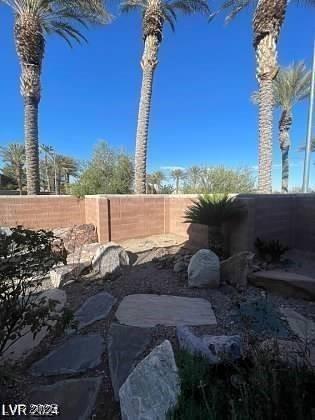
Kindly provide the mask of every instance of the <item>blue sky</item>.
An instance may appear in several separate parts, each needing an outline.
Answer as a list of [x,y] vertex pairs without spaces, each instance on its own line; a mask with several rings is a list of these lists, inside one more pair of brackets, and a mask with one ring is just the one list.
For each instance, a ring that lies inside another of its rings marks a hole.
[[[257,164],[257,111],[250,101],[251,92],[256,89],[254,52],[252,46],[251,20],[252,10],[248,9],[227,27],[222,16],[210,24],[204,18],[197,16],[187,17],[179,16],[174,35],[167,27],[160,51],[159,62],[154,81],[148,160],[149,171],[176,166],[187,167],[197,164],[204,165],[224,164],[235,167],[245,166],[255,168]],[[140,16],[135,14],[117,17],[112,24],[105,27],[95,27],[87,32],[88,44],[70,49],[62,39],[52,36],[47,41],[42,80],[42,100],[40,110],[40,142],[54,146],[60,153],[72,155],[80,159],[89,159],[94,144],[101,139],[107,140],[111,145],[125,148],[130,154],[134,152],[135,135],[141,80],[141,69],[139,63],[143,48]],[[0,144],[23,140],[23,115],[22,100],[19,93],[19,67],[14,47],[11,10],[0,4],[0,59],[1,67],[0,90],[2,98],[0,102]],[[285,66],[295,60],[305,60],[310,67],[314,32],[314,10],[300,6],[290,5],[279,43],[279,62]],[[308,102],[298,104],[294,112],[294,122],[292,130],[293,143],[291,156],[292,170],[291,185],[301,185],[303,154],[296,151],[306,135]],[[277,137],[277,118],[276,114],[274,152],[274,187],[279,189],[280,171],[280,156]],[[312,184],[315,185],[315,170],[312,166]]]

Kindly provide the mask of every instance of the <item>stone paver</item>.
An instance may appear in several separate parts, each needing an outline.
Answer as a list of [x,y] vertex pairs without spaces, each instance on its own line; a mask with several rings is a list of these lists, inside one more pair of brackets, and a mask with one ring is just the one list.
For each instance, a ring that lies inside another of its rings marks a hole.
[[180,381],[172,347],[170,341],[166,340],[158,346],[144,359],[135,368],[121,387],[119,392],[122,420],[166,420],[166,413],[175,406],[180,392]]
[[111,379],[114,391],[115,399],[119,401],[119,390],[121,386],[127,378],[139,357],[143,353],[150,342],[151,334],[151,330],[147,329],[122,325],[116,323],[111,325],[108,337],[108,350],[109,364]]
[[[59,420],[86,420],[90,419],[94,408],[98,392],[102,381],[102,377],[97,377],[93,378],[86,378],[72,379],[58,382],[52,385],[42,386],[32,389],[29,400],[34,404],[58,404],[60,414],[58,417]],[[31,417],[35,419],[39,417]]]
[[116,301],[116,299],[111,295],[105,292],[102,292],[89,298],[86,301],[74,314],[74,320],[78,322],[78,329],[81,329],[87,326],[92,324],[97,321],[104,319],[108,315]]
[[166,326],[189,325],[217,325],[216,318],[211,306],[210,302],[204,299],[164,295],[144,294],[128,295],[123,299],[116,312],[116,316],[120,323],[127,325],[141,327],[153,327],[159,324]]
[[281,295],[296,298],[298,298],[315,301],[315,279],[307,276],[295,273],[283,271],[271,270],[269,271],[259,271],[249,275],[248,279],[251,284],[257,287],[261,287],[267,290],[275,293]]
[[[8,361],[15,362],[28,356],[40,343],[48,334],[48,327],[46,326],[41,328],[41,330],[37,333],[35,337],[30,330],[30,326],[25,326],[21,333],[22,337],[12,345],[10,340],[7,345],[7,350],[5,350],[0,362],[4,361]],[[67,299],[66,292],[62,290],[58,289],[52,289],[41,293],[33,299],[40,299],[44,297],[50,300],[58,301],[55,307],[55,313],[58,313],[62,311],[66,303]],[[55,321],[50,321],[51,326],[55,324]]]
[[42,359],[32,365],[31,370],[31,374],[34,376],[47,376],[79,373],[97,367],[101,362],[101,357],[105,348],[103,338],[97,334],[90,334],[92,335],[76,336],[72,336],[58,347]]
[[297,312],[292,309],[288,308],[280,308],[281,312],[285,317],[290,327],[294,334],[298,336],[301,341],[305,342],[311,342],[315,340],[315,323],[311,320],[306,318]]

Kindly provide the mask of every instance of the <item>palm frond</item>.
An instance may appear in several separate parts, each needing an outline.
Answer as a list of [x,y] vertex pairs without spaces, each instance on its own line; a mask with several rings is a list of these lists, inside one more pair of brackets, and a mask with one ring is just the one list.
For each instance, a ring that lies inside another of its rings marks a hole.
[[210,11],[208,3],[206,0],[172,0],[167,4],[175,11],[180,11],[186,14],[200,13],[209,15]]

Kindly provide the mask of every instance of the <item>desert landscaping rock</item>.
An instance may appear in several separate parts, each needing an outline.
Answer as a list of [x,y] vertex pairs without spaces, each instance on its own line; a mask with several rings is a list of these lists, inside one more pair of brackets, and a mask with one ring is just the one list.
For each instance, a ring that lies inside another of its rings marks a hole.
[[67,257],[67,263],[70,264],[89,263],[87,264],[92,265],[93,258],[94,258],[101,244],[97,243],[91,243],[89,244],[85,244],[80,247],[75,249],[73,253],[69,253]]
[[216,318],[211,306],[210,302],[204,299],[165,295],[143,294],[127,295],[121,302],[116,313],[116,317],[120,323],[131,326],[142,327],[153,327],[160,324],[166,326],[191,325],[216,325]]
[[83,305],[75,312],[74,316],[74,320],[78,322],[78,329],[81,329],[90,325],[99,320],[106,318],[116,301],[116,299],[111,295],[105,292],[102,292],[87,299]]
[[175,406],[180,393],[180,381],[172,347],[170,341],[166,340],[158,346],[144,359],[134,369],[120,389],[119,394],[122,418],[122,420],[166,420],[167,412]]
[[58,419],[63,420],[86,420],[90,419],[95,405],[96,400],[102,381],[101,377],[86,378],[72,379],[58,382],[52,385],[43,385],[32,390],[29,397],[33,404],[34,403],[57,404],[60,412]]
[[261,287],[277,294],[289,297],[298,298],[315,301],[315,279],[310,277],[295,273],[284,271],[269,270],[271,271],[259,271],[249,275],[248,279],[251,284],[257,287]]
[[109,366],[111,378],[115,399],[119,401],[119,390],[131,372],[139,358],[149,344],[151,337],[151,330],[149,329],[126,326],[114,323],[110,328],[108,336],[108,348]]
[[52,285],[54,288],[58,288],[63,286],[69,281],[78,279],[79,277],[85,269],[89,267],[89,263],[79,263],[77,264],[73,263],[75,264],[70,264],[58,267],[56,267],[52,270],[50,272],[50,278]]
[[221,262],[220,267],[221,277],[221,281],[241,289],[247,288],[247,279],[249,271],[249,267],[254,257],[253,253],[248,252],[240,252]]
[[174,267],[174,271],[175,273],[179,273],[185,271],[187,268],[187,266],[184,261],[179,261],[175,263]]
[[72,336],[66,341],[42,359],[32,365],[31,370],[31,374],[34,376],[47,376],[67,374],[76,374],[97,367],[101,362],[101,357],[104,350],[104,342],[101,336],[97,334],[81,336]]
[[119,271],[122,266],[126,266],[130,264],[128,253],[122,247],[117,244],[113,242],[108,242],[110,243],[104,245],[100,245],[97,250],[92,262],[93,270],[103,276]]
[[92,224],[82,224],[80,225],[75,225],[71,227],[55,229],[53,232],[56,237],[62,239],[65,247],[68,252],[72,252],[86,244],[94,243],[98,240],[95,226]]
[[188,327],[184,326],[179,326],[176,331],[179,344],[181,349],[185,350],[194,355],[200,355],[208,360],[210,364],[216,364],[223,360],[235,361],[241,357],[241,340],[240,336],[212,336],[206,335],[199,337],[192,333]]
[[218,256],[210,250],[202,249],[197,252],[191,259],[188,268],[188,283],[189,287],[203,288],[207,287],[212,288],[217,288],[220,283],[220,264]]
[[[41,330],[37,333],[35,337],[31,331],[29,326],[26,326],[21,333],[22,337],[17,341],[11,345],[11,341],[9,341],[2,357],[2,361],[8,361],[15,362],[20,360],[28,356],[42,341],[47,335],[49,331],[47,326],[41,328]],[[52,300],[57,301],[56,305],[54,309],[54,313],[58,313],[62,311],[67,301],[67,297],[65,291],[58,289],[52,289],[41,293],[33,299],[40,299],[44,298]],[[51,325],[55,325],[55,321],[51,321]]]
[[307,343],[315,341],[315,322],[305,317],[294,310],[290,308],[281,308],[280,310],[286,319],[289,325],[294,334],[302,341]]
[[210,362],[208,363],[214,364],[218,362],[218,358],[213,354],[204,342],[200,338],[193,334],[189,328],[185,326],[177,327],[176,331],[180,349],[188,352],[193,355],[200,355],[205,358]]

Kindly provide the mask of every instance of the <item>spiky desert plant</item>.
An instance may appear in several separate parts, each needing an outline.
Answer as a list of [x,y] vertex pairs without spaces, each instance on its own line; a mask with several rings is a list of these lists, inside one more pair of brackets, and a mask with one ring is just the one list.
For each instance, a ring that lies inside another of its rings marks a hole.
[[192,204],[186,211],[184,217],[184,222],[187,223],[199,224],[208,226],[208,240],[209,248],[213,250],[217,255],[222,256],[225,252],[224,238],[223,229],[222,229],[225,222],[241,218],[245,214],[246,210],[243,204],[236,200],[235,197],[229,197],[228,195],[218,194],[209,195],[208,194],[199,196],[197,200],[192,200]]
[[22,194],[23,189],[23,185],[22,181],[23,177],[23,171],[25,163],[25,148],[23,144],[17,143],[12,143],[5,147],[0,147],[0,156],[4,162],[8,164],[13,169],[16,179],[20,195]]
[[[294,106],[298,102],[308,97],[310,93],[311,81],[311,71],[308,70],[303,62],[298,63],[294,63],[287,68],[280,69],[280,70],[273,82],[274,106],[281,108],[281,116],[279,122],[279,140],[282,157],[282,193],[288,193],[289,173],[289,152],[291,145],[290,132],[293,117],[292,112]],[[255,103],[259,103],[259,94],[258,92],[253,95],[253,99]]]
[[176,186],[176,194],[179,194],[179,190],[180,182],[185,177],[185,173],[182,169],[178,168],[179,169],[174,169],[171,173],[171,175],[175,182]]
[[141,62],[143,73],[140,101],[139,107],[136,140],[135,167],[135,190],[136,194],[144,194],[146,191],[146,171],[147,157],[148,135],[149,122],[152,94],[153,76],[158,63],[158,53],[159,47],[162,41],[164,24],[168,23],[174,31],[177,12],[182,12],[186,14],[190,14],[198,12],[205,13],[209,12],[208,5],[206,0],[124,0],[121,5],[122,12],[128,12],[139,9],[142,13],[143,34],[144,44],[144,50]]
[[28,194],[38,194],[40,189],[39,176],[38,118],[38,109],[41,96],[41,78],[42,62],[44,57],[46,36],[54,33],[63,38],[71,45],[71,41],[80,42],[86,38],[75,25],[79,24],[84,25],[88,23],[105,23],[109,21],[109,16],[105,9],[101,0],[1,0],[12,8],[15,16],[14,30],[16,47],[21,66],[21,94],[24,99],[24,121],[26,160],[27,190]]
[[[260,97],[259,106],[259,151],[258,174],[258,191],[262,193],[272,193],[272,137],[273,115],[274,100],[273,91],[273,81],[278,73],[277,54],[277,45],[280,32],[289,2],[288,0],[225,0],[221,7],[220,11],[228,11],[227,21],[231,21],[242,10],[251,5],[256,7],[253,19],[254,42],[253,43],[255,49],[257,66],[256,73],[259,85],[259,93]],[[304,3],[315,7],[315,0],[296,0],[296,3]]]

